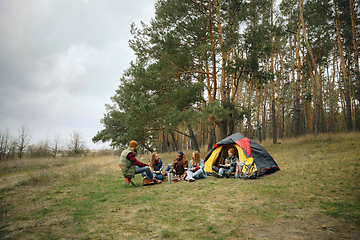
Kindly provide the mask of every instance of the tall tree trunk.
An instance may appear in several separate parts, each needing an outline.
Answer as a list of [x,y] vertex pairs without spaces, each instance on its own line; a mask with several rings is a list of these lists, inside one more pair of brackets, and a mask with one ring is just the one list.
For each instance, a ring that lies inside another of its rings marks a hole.
[[198,123],[196,126],[196,134],[198,141],[199,148],[201,149],[202,143],[202,135],[203,137],[202,132],[202,125],[200,122],[200,126]]
[[215,46],[213,37],[212,24],[212,5],[211,1],[213,0],[209,0],[209,35],[212,48],[213,68],[212,76],[213,80],[213,91],[210,101],[212,101],[216,99],[217,86],[216,71],[216,57]]
[[317,66],[308,40],[305,28],[305,24],[303,15],[304,7],[304,3],[303,5],[304,0],[300,0],[299,2],[300,10],[300,20],[302,24],[303,34],[308,53],[310,57],[311,61],[311,64],[307,62],[306,57],[305,60],[309,68],[313,87],[314,98],[313,125],[314,134],[317,135],[319,131],[319,117],[320,113],[319,104],[320,99],[319,98],[319,84],[318,86],[319,79],[319,75],[317,70]]
[[346,128],[348,131],[352,131],[352,126],[351,107],[351,103],[350,92],[349,83],[345,62],[343,50],[343,46],[341,41],[340,30],[338,15],[337,8],[337,0],[334,0],[335,19],[336,25],[337,40],[338,42],[339,51],[341,62],[341,67],[343,74],[344,85],[345,103],[345,120]]
[[163,130],[162,133],[162,152],[167,152],[167,136]]
[[266,98],[267,94],[267,84],[265,84],[265,87],[263,97],[264,95],[263,107],[262,124],[262,139],[265,140],[266,140],[266,108],[267,96]]
[[281,138],[285,137],[284,136],[284,132],[286,135],[285,130],[285,113],[284,98],[281,98],[281,103],[282,101],[281,105],[282,111],[281,110],[282,114],[282,122],[281,120],[282,131],[280,137]]
[[216,143],[215,128],[215,127],[213,122],[210,122],[209,127],[209,131],[208,146],[208,151],[210,151],[215,144]]
[[[259,132],[260,126],[259,128],[260,124],[259,120],[260,110],[260,104],[261,106],[260,102],[259,89],[258,84],[256,84],[255,93],[256,91],[256,97],[255,95],[256,101],[256,125],[254,124],[256,126],[255,129],[258,137],[260,136],[258,130]],[[261,96],[262,88],[262,84],[261,87],[260,94]]]
[[226,87],[225,78],[225,70],[227,58],[226,52],[223,49],[223,37],[221,21],[220,12],[220,0],[217,0],[217,2],[216,9],[217,9],[216,13],[218,32],[218,40],[220,49],[222,56],[221,74],[220,87],[221,100],[225,100],[226,99],[226,95],[225,90],[227,86]]
[[249,113],[247,115],[247,136],[248,138],[252,138],[252,133],[251,118],[251,114],[252,106],[251,108],[252,102],[253,85],[253,83],[254,79],[251,79],[250,77],[250,87],[248,93],[248,108],[247,106]]
[[320,117],[319,104],[320,106],[319,99],[319,98],[316,94],[314,101],[313,118],[313,132],[315,136],[318,135],[319,131],[319,123]]
[[223,139],[227,137],[228,136],[227,131],[227,119],[225,118],[219,122],[220,134],[220,138]]
[[302,64],[301,66],[300,47],[300,39],[301,23],[299,20],[298,26],[296,40],[296,57],[297,67],[296,72],[297,72],[295,84],[294,105],[294,136],[297,137],[300,135],[300,111],[301,113],[300,104],[300,88],[301,74],[301,70]]
[[199,147],[202,148],[204,141],[204,137],[205,137],[203,133],[204,126],[203,128],[204,123],[205,122],[201,121],[199,127],[200,128],[199,131]]
[[234,119],[233,114],[230,114],[230,119],[228,121],[228,135],[232,135],[234,132],[235,127],[235,123]]
[[261,144],[262,140],[262,134],[261,130],[262,132],[261,126],[260,117],[263,101],[263,86],[261,83],[260,93],[260,97],[258,97],[259,101],[257,105],[257,130],[258,140]]
[[274,98],[272,101],[271,107],[272,111],[272,121],[273,127],[272,125],[273,131],[273,144],[277,144],[277,128],[276,111],[276,103]]
[[[291,74],[292,78],[291,83],[291,90],[292,95],[294,98],[294,103],[295,101],[295,67],[293,50],[292,41],[292,35],[290,32],[289,37],[289,50],[290,54],[291,70]],[[288,119],[290,123],[289,130],[288,134],[289,132],[288,137],[292,137],[293,135],[294,123],[293,118],[294,120],[294,114],[293,112],[293,116],[290,121],[289,119]],[[295,109],[294,107],[293,109]],[[294,111],[295,113],[295,110]]]
[[[212,93],[209,97],[209,102],[213,102],[216,98],[217,91],[217,87],[216,66],[216,57],[215,46],[212,27],[213,26],[212,5],[212,0],[209,0],[209,9],[208,7],[209,13],[208,19],[209,23],[209,35],[210,41],[212,48],[212,83],[213,81]],[[214,123],[211,118],[209,121],[209,131],[208,146],[208,150],[211,150],[213,146],[216,142],[215,129]],[[209,80],[208,78],[208,91],[210,89]],[[208,68],[208,63],[207,66]]]
[[[275,92],[274,79],[271,79],[270,81],[271,95],[271,117],[272,121],[273,143],[276,144],[277,142],[277,124],[276,111],[276,107]],[[271,64],[270,68],[272,74],[274,74],[274,45],[273,32],[272,29],[270,34],[271,48]],[[273,0],[271,0],[270,19],[270,24],[273,25]]]
[[330,100],[329,111],[330,117],[329,130],[330,132],[334,132],[335,130],[335,121],[334,117],[335,113],[335,105],[337,101],[335,99],[335,92],[336,66],[336,44],[334,44],[334,48],[333,67],[333,77],[331,85],[332,86],[330,90]]
[[193,131],[192,127],[190,123],[187,123],[188,128],[191,141],[192,141],[192,145],[196,151],[200,151],[198,143],[196,136]]
[[261,144],[262,140],[262,136],[261,133],[262,129],[261,131],[261,125],[258,125],[258,140]]
[[170,134],[171,135],[174,148],[175,151],[178,151],[179,150],[178,143],[174,135],[174,132],[171,131]]
[[[279,104],[279,110],[278,108],[281,118],[280,116],[279,131],[279,138],[282,139],[284,134],[284,130],[285,126],[284,121],[285,116],[284,111],[285,111],[284,102],[284,74],[282,57],[279,52],[280,62],[280,78],[281,84],[279,82],[278,84]],[[280,84],[281,86],[281,91],[280,90]],[[281,93],[281,95],[280,96],[280,91]]]
[[319,81],[319,106],[320,110],[321,124],[321,129],[324,134],[326,131],[326,124],[324,108],[323,99],[323,88],[322,84],[323,80],[321,72],[321,67],[319,64],[319,72],[320,76]]
[[[218,35],[218,41],[222,57],[221,71],[220,88],[220,94],[221,100],[224,105],[225,102],[227,107],[228,106],[227,102],[230,102],[228,91],[229,87],[226,83],[226,77],[225,68],[227,64],[227,54],[223,48],[223,34],[221,22],[221,18],[220,14],[221,14],[220,4],[221,0],[217,0],[216,9],[217,9],[216,14],[217,23]],[[222,139],[227,137],[228,135],[228,122],[227,118],[225,118],[220,121],[220,136]]]
[[252,138],[252,133],[251,118],[251,114],[250,112],[247,116],[247,136],[248,138]]
[[[354,1],[352,0],[350,0],[350,10],[352,26],[353,43],[354,53],[355,73],[357,89],[357,95],[358,105],[356,110],[356,114],[360,112],[360,81],[359,62],[358,63],[359,56],[357,39],[357,35],[355,23],[354,5]],[[357,121],[358,125],[357,123],[356,129],[359,130],[360,130],[360,121]]]

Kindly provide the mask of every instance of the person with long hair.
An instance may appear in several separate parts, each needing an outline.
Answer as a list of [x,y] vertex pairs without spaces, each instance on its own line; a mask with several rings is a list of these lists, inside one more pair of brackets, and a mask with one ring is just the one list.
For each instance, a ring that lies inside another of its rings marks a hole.
[[205,160],[201,159],[199,151],[194,151],[192,155],[192,160],[189,162],[188,169],[186,172],[186,175],[185,180],[192,182],[196,179],[206,178],[207,176],[204,170],[204,161]]
[[165,178],[165,173],[163,169],[163,163],[161,159],[159,157],[158,153],[154,152],[153,152],[149,161],[149,166],[154,178],[158,180],[164,180]]

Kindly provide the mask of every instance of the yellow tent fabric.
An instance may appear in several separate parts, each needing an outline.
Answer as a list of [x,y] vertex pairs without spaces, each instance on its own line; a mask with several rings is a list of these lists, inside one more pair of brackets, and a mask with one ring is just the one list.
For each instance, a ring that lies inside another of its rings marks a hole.
[[213,163],[218,157],[220,152],[223,147],[224,146],[220,146],[214,150],[209,159],[205,162],[205,166],[204,168],[205,172],[216,172],[212,170]]
[[[248,160],[241,147],[236,144],[228,144],[226,145],[221,145],[214,149],[211,155],[205,163],[205,167],[204,168],[205,172],[216,172],[212,169],[212,165],[213,166],[219,167],[220,164],[223,164],[223,162],[227,156],[227,152],[229,148],[234,147],[237,149],[237,154],[239,158],[239,160],[248,164],[246,161],[251,161],[250,164],[253,162],[252,158],[248,158],[250,159]],[[256,165],[255,168],[256,170]]]

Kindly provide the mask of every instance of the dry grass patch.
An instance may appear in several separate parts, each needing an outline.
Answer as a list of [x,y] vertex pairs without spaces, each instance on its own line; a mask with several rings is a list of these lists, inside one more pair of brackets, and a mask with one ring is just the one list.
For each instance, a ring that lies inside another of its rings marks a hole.
[[[264,176],[256,180],[218,179],[211,177],[193,182],[165,183],[148,187],[124,188],[125,181],[118,168],[118,157],[86,158],[67,162],[61,166],[53,166],[47,168],[37,169],[34,163],[25,169],[26,177],[15,184],[1,189],[1,239],[32,239],[36,238],[57,239],[115,239],[279,239],[337,239],[341,238],[356,239],[360,234],[359,226],[360,206],[359,169],[360,133],[350,134],[306,136],[297,139],[283,139],[281,144],[273,145],[266,141],[262,144],[276,160],[281,170],[273,174]],[[165,164],[172,162],[177,153],[159,154]],[[141,175],[134,178],[135,184],[142,185]],[[138,156],[143,158],[143,162],[147,162],[150,155]],[[186,157],[190,159],[192,151],[185,151]],[[206,156],[206,151],[202,150],[202,158]]]

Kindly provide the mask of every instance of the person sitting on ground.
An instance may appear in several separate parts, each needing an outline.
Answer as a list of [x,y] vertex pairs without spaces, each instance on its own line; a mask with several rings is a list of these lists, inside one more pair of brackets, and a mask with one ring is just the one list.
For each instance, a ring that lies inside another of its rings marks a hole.
[[206,178],[207,176],[204,170],[204,160],[200,158],[200,154],[199,151],[194,151],[192,155],[192,160],[189,162],[188,169],[186,172],[186,175],[185,180],[192,182],[196,179]]
[[157,184],[162,182],[162,181],[154,179],[149,166],[148,165],[138,161],[136,158],[137,151],[138,147],[138,143],[136,141],[132,140],[129,144],[129,148],[124,150],[121,154],[120,159],[120,163],[123,175],[126,177],[132,178],[137,174],[142,173],[143,175],[143,186]]
[[155,179],[156,178],[158,180],[164,180],[165,178],[165,173],[163,170],[163,164],[162,160],[161,160],[156,152],[153,152],[149,161],[149,165],[152,173]]
[[165,171],[165,176],[169,176],[168,175],[171,169],[172,163],[170,163],[166,166]]
[[187,170],[188,161],[187,161],[185,156],[183,152],[181,151],[180,150],[177,154],[176,158],[174,159],[173,163],[170,168],[171,168],[169,172],[171,172],[178,176],[178,178],[180,178],[184,175],[185,171],[186,168]]
[[219,170],[218,178],[223,178],[224,176],[228,178],[233,172],[235,172],[237,163],[239,160],[237,155],[235,155],[235,150],[234,148],[230,148],[228,151],[228,158],[225,159],[225,164]]

